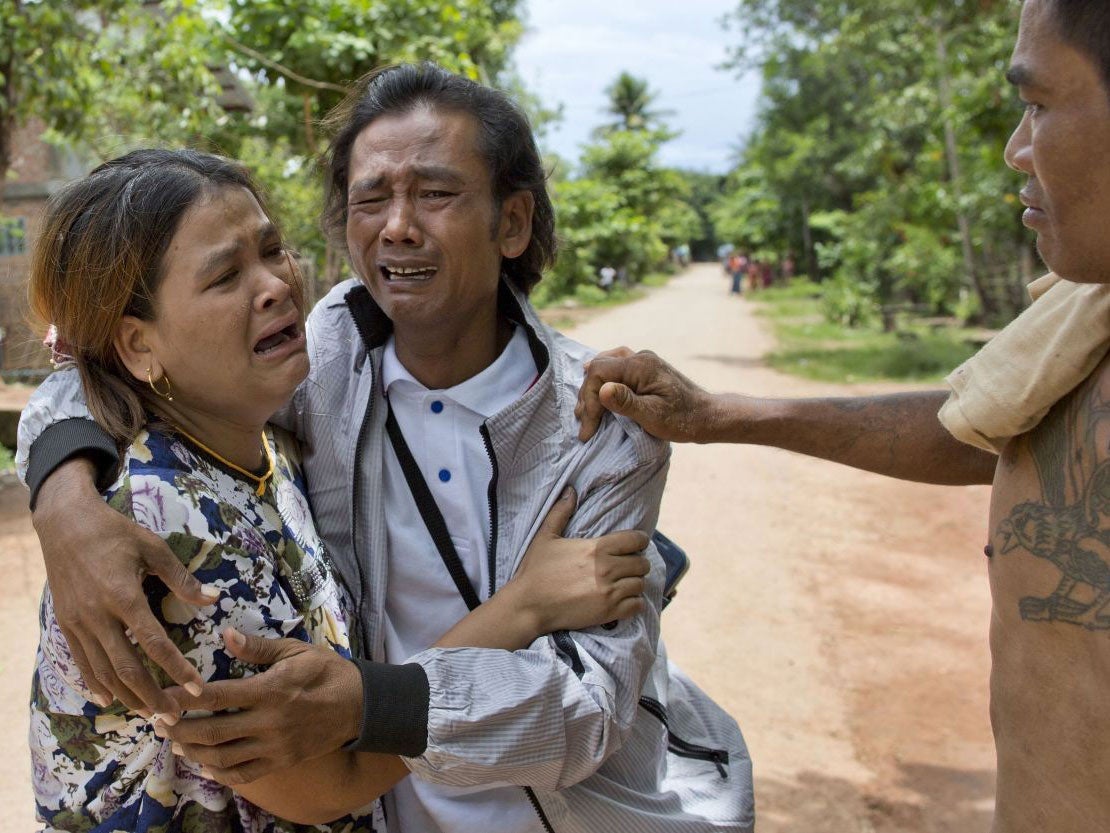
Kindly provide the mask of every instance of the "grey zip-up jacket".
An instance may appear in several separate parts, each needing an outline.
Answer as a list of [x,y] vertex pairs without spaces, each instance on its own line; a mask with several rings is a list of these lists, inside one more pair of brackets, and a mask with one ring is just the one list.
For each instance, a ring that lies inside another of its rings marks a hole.
[[[355,602],[366,697],[363,732],[355,748],[403,754],[416,777],[451,785],[516,784],[527,788],[543,827],[560,833],[748,831],[754,826],[751,761],[737,724],[667,660],[658,629],[664,568],[653,547],[644,612],[614,627],[550,635],[517,652],[475,648],[429,649],[401,667],[383,664],[387,541],[381,481],[386,441],[380,361],[392,325],[357,281],[336,286],[313,310],[308,327],[312,371],[287,411],[275,418],[303,439],[306,475],[318,530]],[[511,578],[546,513],[565,485],[575,486],[580,501],[566,535],[594,536],[621,529],[654,530],[670,450],[625,419],[607,417],[593,440],[579,443],[573,410],[588,350],[542,325],[525,298],[505,283],[501,293],[501,312],[525,328],[540,375],[528,393],[482,426],[494,473],[489,489],[491,519],[490,586],[479,591],[483,599]],[[86,417],[74,372],[56,374],[40,388],[20,425],[20,460],[45,427],[60,420]],[[45,451],[29,479],[33,488],[57,451]]]

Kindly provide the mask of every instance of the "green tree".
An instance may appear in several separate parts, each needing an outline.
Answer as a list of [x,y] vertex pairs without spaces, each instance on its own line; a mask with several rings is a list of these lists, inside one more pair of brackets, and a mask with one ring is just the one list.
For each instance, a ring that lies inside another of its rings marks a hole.
[[717,235],[712,212],[714,206],[721,195],[725,180],[725,176],[698,171],[682,170],[677,173],[686,181],[689,195],[686,201],[698,219],[696,229],[683,242],[689,242],[694,260],[715,260],[718,246],[722,241]]
[[[378,67],[395,62],[429,60],[482,81],[515,83],[507,69],[512,49],[521,34],[517,0],[387,0],[75,0],[66,4],[39,0],[0,0],[0,96],[0,176],[8,169],[12,130],[32,115],[40,116],[55,134],[87,147],[94,157],[104,158],[143,144],[189,144],[242,158],[256,170],[289,234],[331,282],[339,275],[342,259],[325,247],[315,223],[320,197],[316,167],[324,138],[317,133],[322,118],[344,95],[350,82]],[[558,115],[533,102],[536,115],[548,119]]]
[[221,89],[205,63],[205,52],[198,44],[198,30],[189,15],[167,15],[154,24],[151,17],[160,11],[137,0],[73,0],[64,4],[41,0],[0,0],[0,127],[0,189],[12,162],[12,141],[15,130],[33,118],[41,119],[52,132],[72,140],[85,140],[141,128],[149,134],[173,139],[190,130],[199,130],[218,114],[213,104]]
[[12,162],[14,133],[32,114],[40,114],[66,128],[78,127],[86,110],[85,99],[86,92],[81,75],[74,77],[69,68],[90,62],[90,39],[86,27],[77,21],[78,16],[96,4],[91,2],[75,3],[60,9],[42,2],[28,3],[23,0],[0,0],[0,92],[0,197]]
[[657,94],[650,90],[647,80],[634,76],[627,72],[622,72],[605,90],[608,100],[606,112],[615,118],[613,122],[602,127],[600,131],[640,131],[659,130],[668,111],[652,109],[653,105],[657,98]]
[[[630,283],[641,280],[649,271],[667,266],[668,252],[678,245],[699,239],[705,231],[702,220],[691,201],[695,192],[689,175],[662,166],[658,159],[659,148],[674,135],[661,123],[651,128],[641,125],[634,129],[620,129],[614,124],[596,131],[594,141],[583,149],[579,177],[555,183],[555,202],[562,245],[555,269],[542,285],[541,300],[572,293],[577,286],[592,284],[602,266],[618,268]],[[635,110],[649,122],[651,95],[636,97],[642,106]],[[626,81],[637,81],[624,73],[609,89],[633,88]]]
[[257,83],[277,87],[284,95],[268,115],[281,125],[294,127],[293,143],[310,153],[317,152],[316,122],[342,99],[347,84],[379,66],[398,62],[430,60],[452,70],[489,83],[505,69],[511,51],[522,31],[517,14],[518,0],[457,0],[449,4],[430,0],[295,0],[228,0],[229,18],[221,37],[236,65],[250,72]]
[[854,299],[863,291],[875,313],[895,303],[923,304],[939,311],[950,311],[962,290],[974,291],[987,318],[1007,318],[1020,300],[1016,278],[1028,250],[1014,208],[1002,195],[1013,193],[1016,180],[1002,165],[1002,149],[1012,126],[1010,113],[1000,106],[1008,94],[1002,76],[1016,27],[1017,4],[1004,0],[867,0],[849,5],[831,0],[740,0],[730,23],[743,33],[732,60],[736,68],[760,67],[765,82],[759,123],[730,179],[732,187],[715,209],[716,218],[739,234],[746,222],[749,234],[775,249],[802,251],[804,265],[814,278],[837,277],[832,294],[852,285]]

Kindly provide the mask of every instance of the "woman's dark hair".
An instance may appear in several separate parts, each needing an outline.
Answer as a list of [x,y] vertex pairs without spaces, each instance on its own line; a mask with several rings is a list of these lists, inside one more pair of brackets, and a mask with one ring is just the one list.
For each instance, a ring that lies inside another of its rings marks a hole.
[[493,197],[498,211],[503,199],[519,191],[530,191],[534,198],[531,242],[519,257],[504,260],[502,268],[505,275],[524,292],[529,292],[556,257],[554,210],[546,186],[547,176],[527,117],[506,93],[479,84],[431,63],[394,65],[375,70],[360,80],[345,100],[327,118],[335,133],[326,155],[325,197],[323,228],[335,244],[344,249],[351,151],[359,133],[381,116],[403,114],[422,106],[471,114],[479,124],[479,150],[490,172]]
[[1057,30],[1065,41],[1089,56],[1100,70],[1107,92],[1110,96],[1110,2],[1106,0],[1050,0],[1050,9]]
[[146,411],[155,401],[147,384],[138,382],[120,360],[113,343],[118,325],[125,314],[152,321],[155,316],[155,297],[164,272],[164,256],[185,212],[218,188],[237,187],[249,190],[266,212],[261,192],[244,167],[228,159],[192,150],[139,149],[101,165],[84,178],[68,184],[51,197],[33,250],[29,288],[31,311],[43,323],[54,323],[60,343],[73,357],[81,377],[90,411],[103,428],[120,443],[130,442],[147,420]]

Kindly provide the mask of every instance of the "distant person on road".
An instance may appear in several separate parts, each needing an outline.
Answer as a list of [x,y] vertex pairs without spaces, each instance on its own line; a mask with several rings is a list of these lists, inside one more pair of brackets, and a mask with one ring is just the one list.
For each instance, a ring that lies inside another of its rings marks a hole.
[[611,290],[616,279],[617,274],[617,270],[609,265],[605,265],[599,271],[599,287],[607,292]]
[[763,270],[766,268],[763,260],[753,258],[747,270],[747,281],[750,294],[754,295],[763,285]]
[[623,350],[594,358],[580,397],[581,438],[590,437],[603,407],[635,419],[654,435],[674,441],[747,443],[774,446],[907,480],[956,485],[993,483],[986,565],[992,593],[991,650],[991,716],[999,758],[994,833],[1089,833],[1110,829],[1110,529],[1110,233],[1110,4],[1105,0],[1026,0],[1008,77],[1027,106],[1006,150],[1006,163],[1027,178],[1021,193],[1025,225],[1036,231],[1039,253],[1055,274],[1033,284],[1034,305],[947,380],[952,390],[845,399],[764,400],[736,394],[710,395],[654,355]]
[[761,275],[761,283],[763,289],[768,289],[773,286],[776,272],[775,265],[769,262],[765,262],[763,265]]
[[796,272],[796,261],[792,252],[787,254],[787,255],[782,264],[782,276],[784,284],[789,284]]
[[744,278],[749,267],[749,262],[747,256],[741,252],[733,250],[728,259],[726,268],[731,280],[730,294],[738,295],[742,294],[743,284]]
[[734,249],[733,245],[729,243],[723,243],[718,246],[717,251],[717,258],[726,274],[728,274],[728,261],[730,256]]

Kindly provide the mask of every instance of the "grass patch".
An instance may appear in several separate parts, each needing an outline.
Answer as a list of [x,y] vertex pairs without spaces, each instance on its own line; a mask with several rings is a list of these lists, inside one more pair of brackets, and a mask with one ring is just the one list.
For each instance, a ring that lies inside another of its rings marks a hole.
[[676,275],[662,271],[649,274],[636,284],[626,287],[615,285],[607,292],[594,284],[581,284],[576,286],[571,294],[549,297],[545,290],[545,286],[542,282],[533,293],[531,299],[537,309],[548,309],[562,306],[580,308],[603,308],[621,305],[644,297],[648,288],[655,288],[663,286]]
[[0,444],[0,473],[7,472],[15,470],[15,454],[13,450]]
[[643,289],[637,286],[626,288],[614,286],[608,292],[598,287],[590,285],[578,285],[572,297],[578,306],[603,308],[620,305],[641,298],[645,294]]
[[844,383],[876,381],[939,382],[953,369],[974,354],[980,346],[973,331],[956,328],[933,328],[907,320],[896,333],[886,333],[870,328],[846,328],[827,321],[821,314],[819,298],[814,294],[815,285],[806,283],[800,290],[793,286],[768,290],[755,296],[760,305],[759,313],[771,321],[779,347],[766,357],[769,365],[780,371],[820,381]]
[[654,288],[664,286],[675,276],[674,273],[659,272],[649,274],[642,279],[641,284],[642,286]]
[[799,299],[813,300],[821,298],[821,288],[819,284],[803,279],[796,278],[786,285],[778,285],[759,290],[754,299],[771,303],[777,303],[788,300]]

